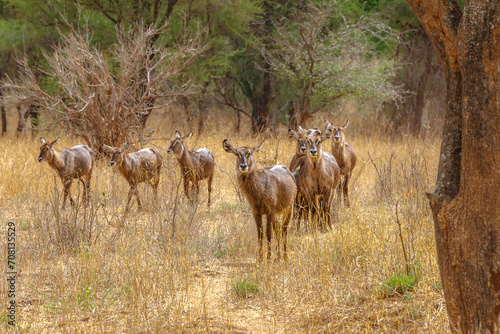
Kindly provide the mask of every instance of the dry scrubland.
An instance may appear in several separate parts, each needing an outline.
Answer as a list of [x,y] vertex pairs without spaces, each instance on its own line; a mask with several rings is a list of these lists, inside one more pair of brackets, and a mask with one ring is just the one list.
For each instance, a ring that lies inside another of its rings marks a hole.
[[[128,185],[118,172],[102,160],[98,163],[93,176],[91,205],[87,210],[79,206],[58,211],[62,197],[62,183],[46,163],[37,163],[39,140],[28,138],[17,140],[12,136],[0,139],[0,214],[3,227],[0,260],[6,265],[6,224],[9,219],[16,221],[18,270],[17,291],[17,332],[26,333],[68,332],[107,333],[225,332],[229,333],[404,332],[442,333],[449,330],[436,260],[432,220],[424,192],[433,189],[439,152],[439,140],[414,140],[406,138],[390,142],[385,137],[369,133],[370,125],[351,118],[346,138],[357,148],[358,159],[351,185],[351,208],[340,210],[339,219],[328,233],[296,231],[295,221],[289,229],[289,263],[271,260],[259,263],[255,260],[257,247],[255,224],[246,201],[240,202],[235,186],[235,158],[222,150],[221,142],[226,137],[235,145],[259,145],[260,139],[250,137],[246,131],[236,136],[233,126],[211,119],[211,128],[200,138],[195,136],[189,140],[188,147],[209,147],[219,166],[215,172],[212,207],[207,209],[207,183],[202,183],[200,194],[201,205],[193,209],[185,199],[175,157],[166,154],[167,141],[156,140],[147,145],[160,149],[165,161],[159,189],[160,203],[154,208],[151,187],[142,185],[139,189],[146,210],[137,213],[136,202],[122,229],[117,229],[116,224],[123,215]],[[296,145],[286,137],[286,128],[281,128],[277,137],[270,138],[255,156],[260,166],[277,163],[288,165]],[[157,130],[155,138],[172,137],[176,127],[160,114],[151,122]],[[75,138],[63,137],[57,149],[79,144]],[[71,194],[81,202],[82,186],[74,181]],[[3,306],[0,321],[1,331],[14,331],[7,323]],[[4,306],[7,301],[6,284],[4,278],[0,297]],[[402,243],[406,251],[410,275],[407,275]],[[45,134],[49,140],[57,134]]]

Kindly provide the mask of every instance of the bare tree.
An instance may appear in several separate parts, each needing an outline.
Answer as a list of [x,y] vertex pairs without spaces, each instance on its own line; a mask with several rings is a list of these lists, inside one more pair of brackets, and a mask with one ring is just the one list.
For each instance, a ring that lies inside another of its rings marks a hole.
[[500,175],[499,171],[500,151],[499,139],[500,127],[500,1],[473,0],[465,1],[463,12],[456,0],[407,0],[433,43],[440,59],[446,79],[446,114],[436,187],[433,193],[428,195],[434,218],[437,255],[450,323],[450,329],[457,333],[498,333],[500,329],[500,199]]
[[356,22],[350,23],[342,13],[340,4],[336,1],[323,1],[318,4],[314,1],[307,1],[303,4],[299,5],[293,19],[276,23],[278,35],[271,44],[273,48],[264,49],[263,53],[270,65],[270,69],[280,78],[287,82],[294,98],[294,107],[293,112],[299,115],[290,114],[292,121],[297,121],[302,126],[318,111],[339,99],[350,96],[381,101],[399,98],[398,89],[392,85],[390,79],[394,67],[382,61],[369,61],[368,55],[374,56],[369,39],[375,37],[382,41],[394,37],[390,27],[368,17],[363,17]]
[[188,83],[180,81],[181,74],[193,59],[207,48],[201,37],[201,33],[181,41],[179,45],[168,49],[155,47],[150,41],[153,37],[166,32],[165,27],[158,29],[137,27],[127,32],[117,29],[117,43],[103,52],[91,45],[91,34],[87,31],[79,32],[73,29],[67,34],[61,34],[61,43],[55,47],[53,55],[45,55],[49,67],[43,79],[50,82],[49,88],[44,89],[25,59],[20,60],[20,76],[18,80],[7,78],[3,85],[12,97],[19,101],[26,102],[45,110],[52,121],[67,131],[81,138],[91,147],[100,152],[103,144],[117,146],[144,135],[144,124],[153,109],[161,108],[169,105],[176,97],[191,94],[193,87]]

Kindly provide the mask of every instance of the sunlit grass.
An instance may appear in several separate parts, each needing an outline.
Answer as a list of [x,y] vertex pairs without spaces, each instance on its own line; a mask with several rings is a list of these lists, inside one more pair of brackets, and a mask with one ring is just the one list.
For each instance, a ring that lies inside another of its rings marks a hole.
[[[374,136],[346,135],[358,152],[358,162],[350,186],[351,209],[341,209],[339,219],[328,233],[297,231],[295,222],[291,224],[289,236],[289,261],[256,261],[257,235],[250,208],[246,201],[240,202],[236,186],[234,156],[223,152],[221,142],[226,137],[236,146],[257,146],[262,139],[234,133],[234,128],[217,123],[200,137],[195,134],[188,142],[189,148],[208,147],[213,153],[217,162],[212,193],[213,205],[208,209],[206,181],[201,184],[200,205],[194,209],[184,197],[177,162],[166,153],[167,141],[154,140],[149,143],[163,154],[164,164],[159,187],[160,203],[154,209],[151,187],[142,185],[139,189],[145,210],[138,212],[135,201],[123,227],[119,229],[117,223],[124,215],[128,185],[118,172],[104,161],[99,161],[93,174],[90,207],[81,207],[82,186],[75,181],[71,190],[78,205],[61,211],[62,183],[47,164],[37,162],[39,139],[6,137],[0,139],[0,200],[2,221],[16,221],[18,266],[17,299],[18,333],[64,332],[108,333],[127,332],[298,332],[420,332],[441,333],[449,330],[436,260],[432,220],[424,192],[433,190],[440,142],[406,139],[392,141]],[[275,136],[270,136],[255,157],[260,165],[289,163],[295,147],[282,127]],[[172,138],[175,128],[158,122],[155,138]],[[56,148],[60,149],[82,143],[76,139],[64,136]],[[6,324],[4,307],[0,321],[2,331],[15,331]],[[5,263],[7,241],[3,238],[0,259]],[[4,304],[9,300],[4,289],[0,297]],[[418,266],[418,281],[414,272]]]

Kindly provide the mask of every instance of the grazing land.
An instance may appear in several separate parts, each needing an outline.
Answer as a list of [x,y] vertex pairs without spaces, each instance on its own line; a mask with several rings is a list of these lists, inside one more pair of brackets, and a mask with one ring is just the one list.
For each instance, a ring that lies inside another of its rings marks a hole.
[[[257,261],[257,233],[250,207],[237,188],[235,158],[223,151],[222,140],[227,138],[236,146],[258,146],[264,137],[254,138],[246,131],[235,134],[234,125],[214,120],[202,136],[193,135],[189,143],[190,149],[206,147],[213,153],[216,163],[212,188],[212,204],[208,207],[207,181],[200,181],[199,205],[195,206],[184,196],[182,180],[175,157],[165,154],[174,131],[187,132],[158,113],[151,121],[156,131],[148,142],[134,148],[153,147],[163,155],[163,164],[156,203],[150,186],[139,184],[143,209],[139,212],[134,201],[128,215],[124,217],[129,185],[109,163],[109,159],[99,159],[93,172],[89,207],[82,206],[82,186],[75,182],[71,190],[76,206],[61,210],[62,190],[61,181],[47,164],[37,162],[39,138],[8,136],[0,139],[0,215],[4,231],[0,232],[0,261],[7,263],[7,221],[16,222],[17,293],[16,328],[9,325],[5,306],[0,312],[0,331],[26,333],[190,333],[194,332],[233,333],[361,333],[416,332],[443,333],[449,330],[443,294],[435,253],[434,228],[425,192],[432,191],[436,176],[440,139],[389,138],[366,130],[369,125],[351,118],[345,139],[356,148],[358,159],[349,184],[350,208],[341,207],[330,231],[324,233],[311,229],[297,231],[295,220],[290,224],[288,236],[288,262],[276,259]],[[260,167],[276,164],[288,165],[296,149],[296,142],[289,139],[284,125],[274,134],[268,134],[263,146],[253,157]],[[83,143],[77,139],[62,135],[57,150]],[[2,278],[0,297],[3,306],[8,302],[6,280]],[[59,133],[43,133],[49,141]],[[330,153],[330,142],[323,148]]]

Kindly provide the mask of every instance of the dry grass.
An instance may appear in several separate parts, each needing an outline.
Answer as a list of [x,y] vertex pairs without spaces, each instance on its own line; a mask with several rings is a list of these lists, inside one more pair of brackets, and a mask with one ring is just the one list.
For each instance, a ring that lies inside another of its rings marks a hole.
[[[225,332],[229,333],[404,332],[442,333],[449,330],[435,255],[434,229],[424,192],[433,189],[440,143],[407,139],[389,143],[376,136],[346,135],[360,154],[351,185],[351,209],[342,209],[332,231],[325,233],[297,231],[292,224],[289,237],[289,262],[267,261],[260,263],[254,260],[257,248],[255,225],[247,203],[239,201],[235,186],[234,157],[222,151],[221,141],[228,137],[234,145],[258,145],[259,139],[234,135],[232,128],[219,124],[202,138],[194,137],[188,143],[189,148],[206,146],[212,151],[219,166],[214,179],[212,208],[206,208],[207,192],[206,183],[202,183],[199,207],[191,207],[181,191],[179,171],[173,157],[166,154],[166,142],[154,141],[166,162],[159,189],[160,201],[155,209],[150,186],[141,186],[139,190],[146,209],[138,213],[135,204],[122,229],[115,227],[123,214],[128,186],[118,173],[103,162],[98,164],[93,178],[91,206],[86,209],[80,206],[59,210],[62,185],[48,165],[37,163],[38,140],[7,138],[0,139],[0,211],[4,229],[8,220],[16,221],[18,270],[17,291],[17,328],[7,325],[5,306],[1,312],[0,331],[27,333],[69,332],[108,333]],[[288,165],[295,146],[281,129],[279,139],[269,139],[256,157],[260,165],[277,163]],[[393,282],[405,276],[407,266],[414,281],[410,287],[399,291]],[[158,137],[172,137],[174,128],[157,120]],[[80,204],[82,187],[74,182],[71,192]],[[80,143],[71,138],[62,138],[59,149]],[[6,263],[6,237],[0,239],[2,263]],[[0,295],[3,306],[8,302],[5,280]],[[405,246],[407,261],[401,249]]]

